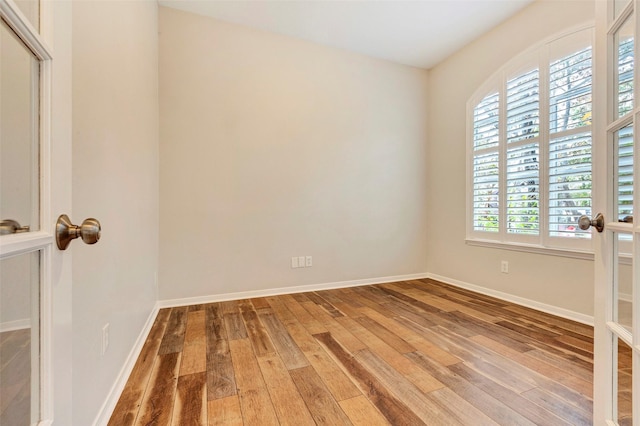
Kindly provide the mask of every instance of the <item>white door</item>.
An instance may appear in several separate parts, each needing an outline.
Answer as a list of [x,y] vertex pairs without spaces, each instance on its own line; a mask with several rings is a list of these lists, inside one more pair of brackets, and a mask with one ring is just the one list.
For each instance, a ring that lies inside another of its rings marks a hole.
[[595,98],[596,112],[596,141],[594,153],[595,167],[594,210],[604,214],[599,224],[601,232],[593,230],[595,247],[594,354],[594,424],[640,425],[639,401],[640,395],[640,375],[636,374],[640,366],[640,280],[640,216],[633,217],[639,206],[636,195],[640,176],[634,170],[634,164],[640,164],[640,150],[636,142],[640,121],[640,109],[638,105],[637,47],[638,17],[639,0],[596,1],[597,28],[597,68],[598,86]]
[[71,22],[70,2],[27,0],[0,0],[0,355],[0,425],[71,424],[71,253],[57,250],[54,232],[56,219],[60,213],[70,213],[71,199],[71,97],[70,66],[71,42],[69,30]]

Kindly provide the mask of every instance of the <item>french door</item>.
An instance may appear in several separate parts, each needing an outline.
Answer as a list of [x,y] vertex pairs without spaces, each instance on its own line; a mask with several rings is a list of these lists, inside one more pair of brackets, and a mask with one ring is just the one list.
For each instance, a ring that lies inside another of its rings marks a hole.
[[60,2],[32,0],[0,0],[0,424],[17,425],[58,424],[71,424],[71,301],[70,254],[57,250],[54,237],[55,219],[59,211],[70,212],[70,135],[70,33],[61,30],[70,28],[70,5]]
[[640,216],[634,214],[639,208],[637,193],[640,182],[640,174],[635,172],[635,165],[640,164],[640,150],[636,141],[640,124],[640,117],[637,64],[638,52],[638,0],[596,1],[597,33],[596,60],[598,84],[595,100],[596,108],[596,142],[594,146],[594,208],[603,214],[592,221],[595,248],[594,351],[594,425],[640,425],[640,310]]

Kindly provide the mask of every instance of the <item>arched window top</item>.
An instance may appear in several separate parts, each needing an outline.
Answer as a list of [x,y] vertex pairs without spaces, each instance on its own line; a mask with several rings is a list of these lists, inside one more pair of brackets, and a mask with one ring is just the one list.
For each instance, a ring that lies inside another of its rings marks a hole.
[[593,73],[592,48],[594,36],[593,26],[574,29],[549,39],[518,55],[495,72],[475,93],[469,101],[467,116],[468,140],[468,175],[469,181],[467,239],[557,248],[589,250],[591,233],[582,231],[575,225],[580,214],[591,215],[591,124]]
[[540,60],[549,63],[561,60],[587,47],[592,48],[594,41],[595,33],[593,24],[586,24],[568,30],[550,37],[539,43],[525,50],[502,65],[482,84],[478,88],[469,99],[468,106],[472,107],[492,92],[497,92],[502,80],[525,74],[539,67]]

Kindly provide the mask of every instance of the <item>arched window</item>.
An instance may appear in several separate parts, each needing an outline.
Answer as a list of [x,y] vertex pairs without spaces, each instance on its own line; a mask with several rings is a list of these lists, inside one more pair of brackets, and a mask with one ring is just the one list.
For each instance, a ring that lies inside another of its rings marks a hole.
[[[592,146],[593,27],[571,32],[529,50],[515,58],[493,75],[476,93],[468,103],[468,176],[469,182],[467,235],[470,240],[589,251],[591,231],[581,231],[577,226],[578,217],[584,214],[591,216]],[[624,55],[620,55],[620,66],[627,66],[633,47],[630,40]],[[620,84],[632,85],[631,79]]]

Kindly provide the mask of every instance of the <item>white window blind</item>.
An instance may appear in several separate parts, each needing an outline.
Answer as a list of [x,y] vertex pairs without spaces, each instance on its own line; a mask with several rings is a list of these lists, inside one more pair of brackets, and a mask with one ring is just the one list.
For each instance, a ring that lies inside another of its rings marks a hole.
[[473,140],[475,152],[473,162],[473,209],[474,213],[473,226],[476,231],[498,232],[499,204],[499,158],[498,154],[499,138],[499,93],[494,93],[487,96],[475,107],[473,127],[474,131]]
[[617,188],[617,192],[618,220],[622,220],[626,216],[633,215],[633,126],[629,125],[616,132],[615,137],[617,144],[617,157],[618,165]]
[[499,204],[499,157],[497,152],[475,156],[474,161],[474,184],[473,188],[474,206],[474,229],[478,231],[498,232]]
[[550,124],[550,133],[556,133],[580,127],[591,125],[591,98],[592,76],[592,51],[590,47],[574,54],[553,62],[550,66],[549,80],[550,84],[549,118]]
[[539,167],[538,162],[539,156],[538,143],[507,150],[507,233],[537,235],[539,231]]
[[591,232],[580,230],[576,224],[581,214],[591,216],[592,165],[591,158],[592,151],[591,124],[592,100],[592,50],[590,47],[550,63],[549,74],[550,91],[549,112],[550,127],[549,152],[549,235],[559,237],[590,238]]
[[475,150],[486,148],[498,147],[499,141],[499,93],[494,93],[484,98],[474,109],[474,133],[473,137]]
[[582,215],[591,216],[591,132],[585,132],[562,138],[552,139],[549,145],[549,229],[551,236],[590,238],[590,231],[582,231],[577,226],[578,218]]
[[526,139],[537,137],[539,132],[539,71],[536,69],[515,78],[507,82],[507,139],[509,143],[515,142]]
[[[617,148],[616,154],[618,166],[616,199],[618,220],[622,220],[627,216],[633,216],[633,125],[631,124],[615,132],[615,141]],[[621,117],[632,111],[634,103],[633,97],[634,63],[634,38],[628,35],[618,41],[618,71],[617,75],[618,85],[618,116]]]
[[[507,143],[506,182],[506,229],[508,233],[537,235],[539,231],[539,158],[538,138],[539,133],[540,97],[539,69],[535,69],[507,81],[506,88]],[[527,145],[522,146],[521,141],[526,141]]]
[[[471,180],[473,185],[472,210],[470,225],[471,237],[502,242],[536,244],[557,248],[575,248],[588,241],[592,233],[579,230],[576,224],[580,215],[591,215],[592,167],[592,98],[593,70],[591,41],[592,29],[572,34],[555,45],[551,43],[518,58],[514,64],[538,64],[521,71],[508,74],[502,70],[489,84],[499,88],[472,104],[472,136],[470,146],[472,159]],[[629,174],[622,169],[619,184],[620,203],[629,198]],[[629,137],[620,134],[620,162],[630,162]],[[554,59],[545,63],[542,58],[550,56]]]
[[624,40],[621,40],[618,46],[618,116],[621,117],[633,109],[633,67],[634,41],[632,37],[630,37]]

